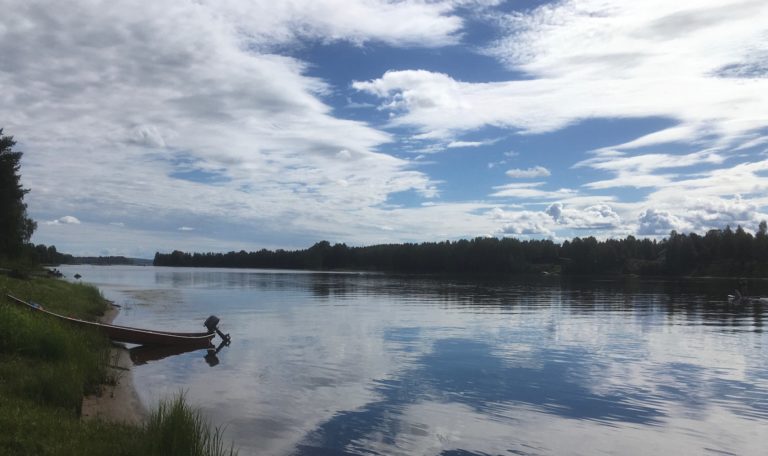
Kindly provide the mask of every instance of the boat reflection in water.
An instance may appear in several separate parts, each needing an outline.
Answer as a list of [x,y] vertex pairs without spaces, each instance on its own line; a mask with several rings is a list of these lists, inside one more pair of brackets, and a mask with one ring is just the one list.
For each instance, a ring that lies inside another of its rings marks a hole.
[[222,340],[218,346],[209,345],[208,347],[190,346],[162,346],[142,345],[128,349],[130,358],[134,365],[141,365],[173,356],[191,352],[205,350],[204,360],[212,367],[216,366],[219,362],[217,355],[222,349],[230,344],[230,340]]

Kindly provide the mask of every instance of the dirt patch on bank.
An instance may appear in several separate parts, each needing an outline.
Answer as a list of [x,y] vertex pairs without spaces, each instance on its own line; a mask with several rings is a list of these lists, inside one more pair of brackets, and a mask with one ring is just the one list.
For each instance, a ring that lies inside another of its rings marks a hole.
[[[138,424],[142,422],[147,412],[141,403],[134,387],[131,368],[132,364],[128,350],[124,347],[116,345],[111,349],[110,358],[110,365],[108,373],[110,384],[103,385],[99,394],[84,397],[82,405],[82,420],[99,419],[115,422],[123,422],[133,424]],[[111,323],[116,317],[119,312],[119,307],[112,305],[100,320],[105,323]]]

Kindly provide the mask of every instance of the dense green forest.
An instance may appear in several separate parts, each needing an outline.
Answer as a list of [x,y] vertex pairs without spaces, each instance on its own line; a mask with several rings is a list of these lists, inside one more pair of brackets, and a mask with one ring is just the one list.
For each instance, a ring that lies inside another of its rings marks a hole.
[[16,143],[12,136],[3,136],[3,129],[0,127],[0,260],[14,259],[22,255],[26,245],[37,226],[35,222],[27,216],[27,206],[22,199],[30,191],[22,187],[19,174],[22,152],[13,150]]
[[24,253],[25,257],[36,264],[47,265],[74,264],[113,265],[146,265],[151,264],[151,260],[145,260],[134,258],[130,258],[123,256],[75,256],[68,254],[58,252],[55,246],[47,246],[43,244],[34,245],[30,243],[25,246]]
[[322,241],[305,250],[262,250],[254,252],[204,253],[187,253],[176,250],[169,254],[156,253],[154,260],[156,266],[259,268],[326,270],[367,270],[416,273],[459,273],[463,274],[518,273],[608,274],[675,275],[768,276],[768,237],[766,222],[761,222],[755,236],[738,226],[735,231],[728,227],[722,230],[711,230],[704,235],[671,233],[668,237],[660,241],[632,237],[599,241],[593,237],[578,238],[558,244],[548,240],[520,240],[512,238],[482,238],[455,241],[377,245],[365,247],[354,247]]

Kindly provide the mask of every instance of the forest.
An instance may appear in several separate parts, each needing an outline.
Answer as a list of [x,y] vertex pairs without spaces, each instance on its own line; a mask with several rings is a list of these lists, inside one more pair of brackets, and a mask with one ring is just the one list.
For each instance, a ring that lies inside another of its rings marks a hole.
[[558,244],[550,240],[522,240],[511,238],[480,237],[470,240],[376,245],[363,247],[354,247],[322,241],[305,250],[260,250],[255,252],[201,253],[188,253],[176,250],[171,253],[155,253],[153,265],[158,266],[346,270],[419,273],[494,274],[529,273],[559,273],[571,275],[626,274],[649,276],[659,275],[738,276],[768,276],[768,228],[763,220],[754,235],[741,227],[712,230],[703,235],[672,233],[660,241],[629,236],[623,239],[598,240],[593,237],[577,238]]

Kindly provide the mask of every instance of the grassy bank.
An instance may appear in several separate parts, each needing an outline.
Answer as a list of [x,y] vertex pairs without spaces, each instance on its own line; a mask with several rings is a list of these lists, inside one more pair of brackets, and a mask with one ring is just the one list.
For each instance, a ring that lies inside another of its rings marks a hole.
[[96,392],[103,383],[114,381],[107,376],[110,349],[109,342],[100,334],[75,328],[57,320],[20,308],[5,298],[7,292],[29,301],[41,303],[54,312],[94,320],[107,309],[107,304],[95,287],[52,279],[38,278],[19,280],[0,275],[0,414],[0,454],[27,455],[233,455],[233,450],[224,447],[219,429],[212,429],[199,413],[188,406],[182,395],[161,404],[140,427],[97,421],[80,421],[80,409],[83,395]]

